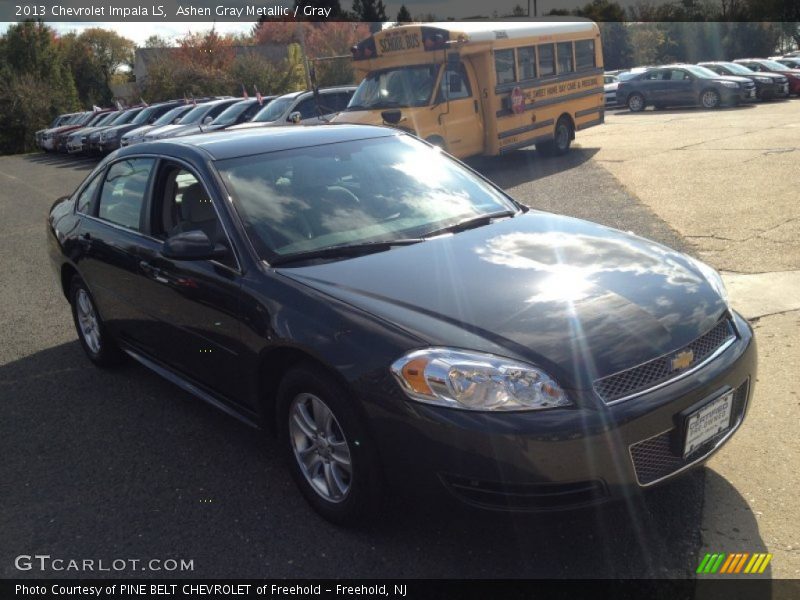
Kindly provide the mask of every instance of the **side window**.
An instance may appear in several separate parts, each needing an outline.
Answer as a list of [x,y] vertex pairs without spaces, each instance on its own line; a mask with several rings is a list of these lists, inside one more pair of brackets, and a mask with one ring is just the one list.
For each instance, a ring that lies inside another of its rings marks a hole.
[[545,44],[538,46],[539,62],[539,76],[543,77],[555,74],[555,63],[554,44]]
[[345,109],[349,103],[352,96],[352,92],[342,92],[336,94],[336,99],[334,103],[336,111],[340,111]]
[[[154,194],[154,236],[165,239],[178,233],[200,230],[204,232],[214,244],[223,244],[230,249],[230,245],[222,227],[212,201],[205,188],[195,174],[179,165],[167,163],[160,169]],[[237,262],[231,253],[218,261],[235,268]]]
[[443,102],[447,99],[454,100],[472,97],[471,90],[466,70],[462,62],[456,69],[448,68],[441,79],[438,101]]
[[594,40],[581,40],[575,42],[575,50],[576,68],[578,71],[591,69],[596,66],[595,57],[595,44]]
[[535,47],[531,46],[517,49],[517,57],[519,68],[519,75],[520,81],[535,79],[536,77],[536,66]]
[[313,96],[308,98],[298,103],[298,104],[291,112],[297,111],[301,113],[301,119],[307,119],[317,117],[318,115],[316,108],[316,104]]
[[96,195],[96,192],[102,179],[102,173],[95,176],[90,183],[86,186],[77,199],[76,206],[76,210],[81,213],[88,214],[90,210],[92,201]]
[[108,169],[101,192],[98,213],[99,218],[135,231],[139,231],[141,214],[148,183],[154,160],[149,158],[133,158],[115,163]]
[[498,85],[514,82],[516,81],[516,76],[514,58],[514,51],[510,49],[508,50],[498,50],[494,52],[495,62],[495,66]]
[[671,81],[679,81],[686,80],[690,79],[687,73],[682,70],[676,69],[672,70],[669,78]]
[[574,72],[572,48],[572,42],[562,42],[557,44],[558,74]]
[[209,117],[216,118],[220,114],[226,109],[230,107],[230,104],[220,104],[211,109],[207,114],[206,117],[211,116]]
[[660,70],[653,70],[646,73],[644,77],[645,80],[655,81],[659,81],[669,79],[668,72]]
[[263,106],[257,102],[255,102],[245,110],[241,116],[239,120],[241,122],[245,122],[251,120],[255,115]]

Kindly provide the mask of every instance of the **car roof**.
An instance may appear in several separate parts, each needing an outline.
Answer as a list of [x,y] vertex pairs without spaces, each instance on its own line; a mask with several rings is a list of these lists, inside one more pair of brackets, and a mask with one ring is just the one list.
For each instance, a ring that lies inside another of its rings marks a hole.
[[176,138],[171,138],[138,144],[121,149],[119,156],[144,153],[163,154],[168,156],[183,157],[193,156],[201,160],[221,160],[305,147],[349,141],[401,135],[400,131],[386,127],[350,124],[338,124],[334,125],[293,125],[277,127],[265,127],[233,131],[224,130]]

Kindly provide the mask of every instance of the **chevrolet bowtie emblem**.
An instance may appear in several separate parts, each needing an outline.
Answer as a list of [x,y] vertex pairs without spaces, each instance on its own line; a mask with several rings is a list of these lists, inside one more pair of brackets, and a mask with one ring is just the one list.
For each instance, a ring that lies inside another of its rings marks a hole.
[[686,350],[676,354],[671,361],[671,368],[673,371],[680,370],[684,369],[691,365],[694,359],[694,354],[692,350]]

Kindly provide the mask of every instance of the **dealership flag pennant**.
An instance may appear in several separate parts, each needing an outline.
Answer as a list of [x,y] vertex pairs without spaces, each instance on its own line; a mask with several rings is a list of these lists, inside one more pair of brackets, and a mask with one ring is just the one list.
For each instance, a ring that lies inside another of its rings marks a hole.
[[241,84],[242,90],[242,97],[245,99],[249,99],[249,96],[243,83]]
[[102,107],[96,106],[98,105],[93,105],[92,110],[93,112],[97,112],[103,109],[100,108]]
[[149,105],[140,95],[140,100],[141,104],[145,107],[148,107]]
[[256,94],[256,98],[259,104],[259,105],[263,105],[263,98],[261,94],[258,90],[256,85],[254,83],[254,89]]

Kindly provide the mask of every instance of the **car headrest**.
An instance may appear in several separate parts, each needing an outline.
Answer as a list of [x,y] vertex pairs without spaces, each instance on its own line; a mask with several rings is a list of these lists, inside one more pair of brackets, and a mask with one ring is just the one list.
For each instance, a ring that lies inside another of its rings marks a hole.
[[198,223],[216,219],[216,214],[211,200],[200,183],[195,183],[186,188],[182,193],[181,204],[181,213],[183,220]]

